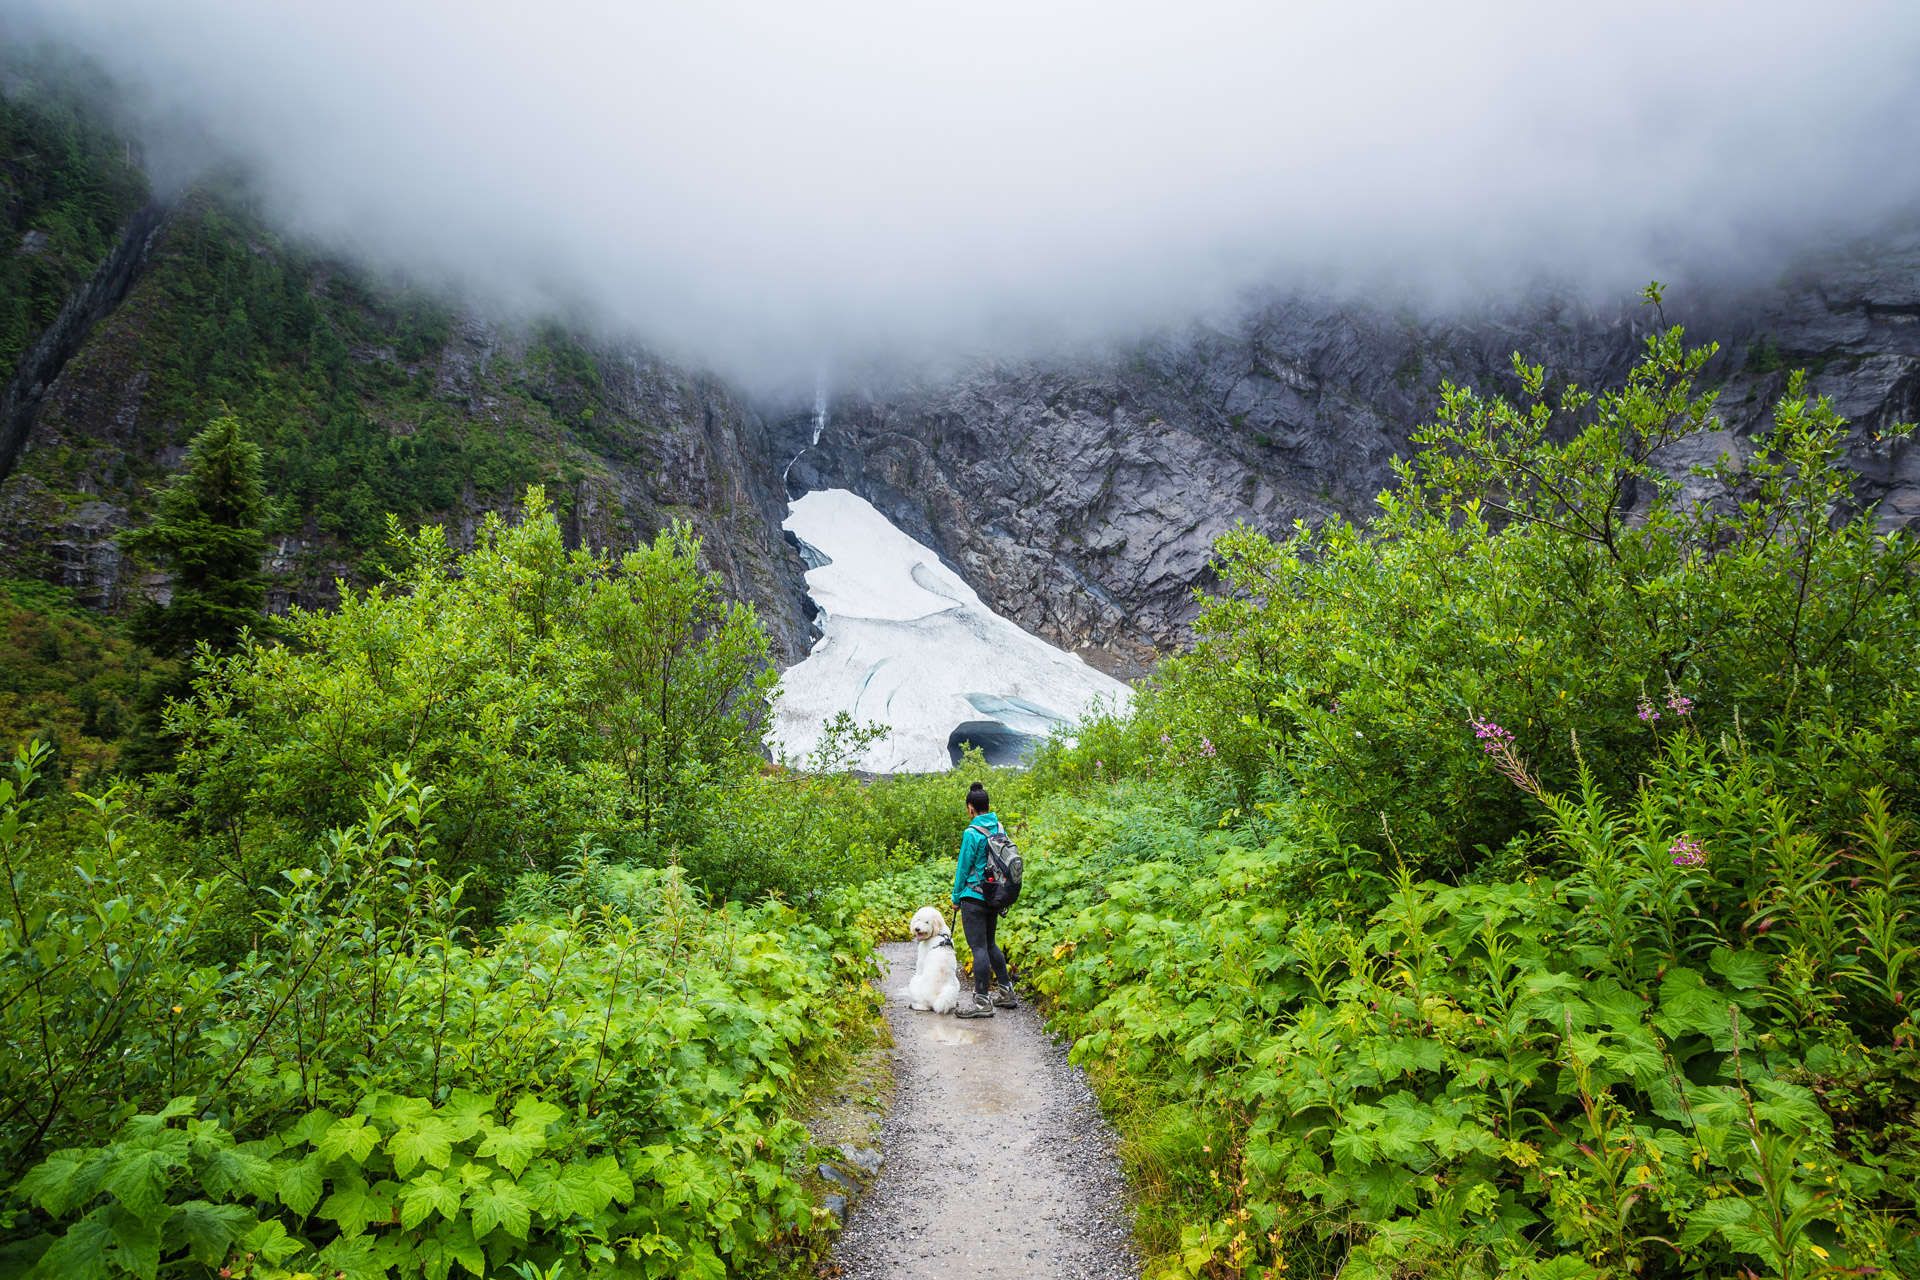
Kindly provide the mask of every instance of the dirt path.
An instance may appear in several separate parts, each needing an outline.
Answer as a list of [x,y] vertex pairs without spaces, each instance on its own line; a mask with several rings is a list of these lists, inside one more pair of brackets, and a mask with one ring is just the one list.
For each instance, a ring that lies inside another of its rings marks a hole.
[[879,948],[891,971],[882,983],[895,1042],[896,1093],[882,1132],[884,1164],[876,1185],[855,1207],[832,1255],[845,1280],[1016,1277],[1087,1280],[1137,1276],[1114,1138],[1081,1071],[1067,1064],[1065,1046],[1053,1044],[1034,1010],[999,1011],[993,1019],[966,1020],[910,1010],[902,992],[911,973],[917,948],[909,942]]

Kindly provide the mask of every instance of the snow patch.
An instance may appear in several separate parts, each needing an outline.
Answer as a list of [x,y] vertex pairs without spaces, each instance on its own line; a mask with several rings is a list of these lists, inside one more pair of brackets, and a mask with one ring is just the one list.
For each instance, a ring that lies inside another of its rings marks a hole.
[[1125,707],[1132,693],[1127,687],[996,614],[930,550],[897,528],[870,504],[848,490],[813,491],[793,502],[782,528],[810,553],[805,578],[825,633],[808,657],[785,672],[772,735],[776,752],[800,760],[817,749],[823,724],[845,710],[859,723],[879,722],[893,731],[858,763],[874,772],[938,772],[952,768],[961,738],[984,747],[992,763],[1013,762],[1032,744],[1101,706]]

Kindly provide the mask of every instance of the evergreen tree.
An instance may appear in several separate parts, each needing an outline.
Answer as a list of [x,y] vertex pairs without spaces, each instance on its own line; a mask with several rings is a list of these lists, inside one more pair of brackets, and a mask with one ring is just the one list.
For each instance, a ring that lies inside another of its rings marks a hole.
[[230,415],[216,419],[191,442],[183,469],[159,496],[157,516],[148,526],[121,536],[124,550],[161,559],[172,572],[172,594],[169,604],[148,603],[134,619],[132,637],[164,657],[188,656],[201,640],[219,652],[233,649],[243,628],[259,629],[266,588],[261,567],[267,546],[261,527],[272,512],[264,489],[261,448],[245,439],[240,422]]
[[[121,535],[124,550],[162,560],[172,573],[172,591],[169,603],[148,602],[132,620],[131,637],[161,656],[188,659],[203,640],[217,653],[234,650],[244,629],[261,630],[265,585],[261,567],[267,545],[260,526],[272,515],[263,481],[261,448],[245,439],[240,422],[230,415],[213,420],[190,444],[184,467],[159,496],[157,517],[146,527]],[[136,698],[137,721],[119,760],[124,771],[137,775],[170,770],[179,745],[163,726],[167,703],[191,694],[191,663],[184,660],[172,675],[149,682]]]

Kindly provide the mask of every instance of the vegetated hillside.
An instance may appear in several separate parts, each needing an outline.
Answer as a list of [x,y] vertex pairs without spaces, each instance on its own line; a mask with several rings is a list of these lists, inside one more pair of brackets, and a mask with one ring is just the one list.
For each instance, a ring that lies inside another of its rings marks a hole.
[[[857,377],[833,398],[831,426],[817,448],[807,449],[810,418],[796,411],[780,422],[797,487],[849,486],[938,552],[996,608],[1038,634],[1123,672],[1136,670],[1189,639],[1214,540],[1240,522],[1270,534],[1337,516],[1368,520],[1412,434],[1436,408],[1441,380],[1513,392],[1512,355],[1545,364],[1557,385],[1617,386],[1660,318],[1631,298],[1605,305],[1547,294],[1471,311],[1400,309],[1362,298],[1300,293],[1253,306],[1231,323],[1175,328],[1130,348],[1084,358],[987,359],[934,377]],[[1720,450],[1749,453],[1793,367],[1809,368],[1815,394],[1830,396],[1856,426],[1848,461],[1861,475],[1858,500],[1880,499],[1889,525],[1920,520],[1920,456],[1908,445],[1876,445],[1876,430],[1920,415],[1920,234],[1903,231],[1809,258],[1768,287],[1674,290],[1667,309],[1697,340],[1723,344],[1702,375],[1718,387],[1725,432],[1694,441],[1675,467],[1710,462]]]
[[102,110],[103,88],[78,67],[45,60],[31,71],[0,65],[0,387],[12,379],[23,353],[55,319],[71,294],[90,278],[118,240],[123,226],[147,196],[146,177],[132,161],[130,145]]
[[376,574],[387,518],[444,523],[464,546],[484,513],[513,504],[527,482],[546,485],[574,542],[627,547],[681,518],[698,528],[710,566],[766,616],[779,657],[791,660],[805,645],[797,560],[778,536],[779,500],[761,481],[774,472],[757,419],[727,387],[629,346],[593,340],[567,324],[497,322],[405,280],[380,279],[273,235],[237,186],[210,183],[181,200],[160,226],[133,287],[47,388],[13,472],[0,486],[0,561],[10,573],[60,583],[91,607],[117,612],[146,591],[164,591],[164,578],[123,558],[114,536],[148,519],[151,494],[178,462],[188,439],[214,416],[232,411],[265,450],[267,480],[279,512],[271,534],[270,607],[332,602],[336,577],[362,583]]
[[0,741],[10,745],[34,737],[46,743],[51,753],[41,774],[48,789],[71,780],[88,791],[103,790],[117,762],[116,745],[125,737],[154,681],[168,677],[175,664],[157,659],[121,635],[114,621],[77,605],[70,592],[39,581],[17,579],[0,583]]

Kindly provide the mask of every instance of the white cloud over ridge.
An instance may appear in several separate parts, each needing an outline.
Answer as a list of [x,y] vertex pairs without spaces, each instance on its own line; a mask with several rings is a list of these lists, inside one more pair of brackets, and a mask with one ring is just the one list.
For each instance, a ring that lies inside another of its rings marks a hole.
[[1251,282],[1294,276],[1472,278],[1493,263],[1622,285],[1681,261],[1738,260],[1750,246],[1906,206],[1920,190],[1920,7],[1907,0],[1727,3],[1241,3],[1033,0],[942,5],[821,0],[814,4],[447,0],[0,0],[0,9],[83,49],[136,92],[153,121],[185,122],[253,165],[278,208],[297,228],[395,262],[450,272],[514,295],[543,289],[583,299],[650,337],[725,366],[875,342],[969,341],[991,333],[1078,332],[1178,316]]

